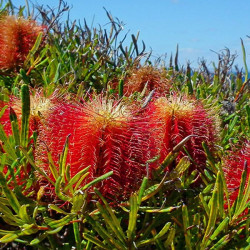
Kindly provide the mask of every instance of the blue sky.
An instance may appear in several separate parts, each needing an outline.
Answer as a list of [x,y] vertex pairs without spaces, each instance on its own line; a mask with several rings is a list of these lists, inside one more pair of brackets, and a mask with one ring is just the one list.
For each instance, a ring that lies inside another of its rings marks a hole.
[[[247,57],[247,62],[250,69],[250,39],[246,37],[250,34],[250,0],[65,0],[72,8],[70,12],[71,19],[86,19],[88,24],[94,23],[94,27],[100,24],[104,29],[108,19],[103,8],[104,7],[115,17],[119,18],[125,25],[124,30],[124,36],[128,30],[130,34],[135,34],[140,30],[140,35],[139,39],[144,41],[148,50],[152,49],[155,58],[167,53],[167,62],[171,52],[175,53],[177,42],[179,45],[180,63],[185,65],[188,59],[193,67],[197,67],[197,62],[199,58],[204,58],[211,68],[211,61],[216,61],[217,55],[210,50],[218,52],[226,47],[230,49],[232,53],[237,52],[238,56],[235,63],[240,67],[243,67],[242,53],[241,48],[240,37],[244,41]],[[32,0],[31,2],[35,4],[44,5],[48,4],[53,7],[58,6],[58,0]],[[25,5],[25,0],[12,0],[14,5]]]

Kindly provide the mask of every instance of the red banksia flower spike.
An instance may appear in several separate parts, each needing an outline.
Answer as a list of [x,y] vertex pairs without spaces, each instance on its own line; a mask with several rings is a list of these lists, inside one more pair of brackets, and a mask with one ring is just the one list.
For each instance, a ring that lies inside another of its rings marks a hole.
[[129,96],[135,92],[140,92],[145,91],[145,94],[148,95],[150,91],[155,90],[155,92],[154,96],[162,96],[169,92],[170,86],[169,80],[165,76],[163,71],[159,69],[157,69],[151,66],[144,66],[138,69],[133,69],[129,77],[126,78],[124,82],[124,95]]
[[30,50],[33,46],[39,33],[44,31],[44,26],[38,26],[34,20],[27,20],[21,17],[9,16],[3,16],[0,20],[0,69],[12,69],[17,67],[21,65],[25,60]]
[[148,146],[143,140],[143,130],[139,127],[141,120],[137,117],[134,118],[133,114],[135,108],[122,102],[111,99],[107,99],[103,96],[99,96],[81,104],[72,104],[62,103],[55,107],[54,110],[47,119],[47,125],[45,130],[39,134],[37,155],[41,156],[41,151],[43,151],[43,162],[41,166],[46,172],[50,172],[46,163],[46,150],[41,141],[45,142],[53,156],[54,161],[57,162],[58,156],[62,151],[64,142],[67,135],[71,134],[69,141],[69,152],[67,162],[70,166],[70,171],[71,177],[87,166],[91,166],[89,170],[89,175],[87,181],[89,181],[113,170],[113,175],[101,183],[98,187],[102,193],[107,199],[117,201],[123,199],[129,195],[130,191],[139,186],[142,179],[146,174],[145,166],[142,164],[147,154],[142,152],[143,148],[142,143]]
[[100,190],[106,198],[113,199],[122,199],[122,196],[127,196],[139,183],[145,173],[145,166],[142,166],[143,158],[146,154],[141,151],[144,149],[142,144],[143,130],[139,123],[141,122],[138,117],[134,116],[135,110],[135,106],[125,104],[125,103],[109,99],[100,98],[100,97],[87,104],[87,109],[92,123],[97,127],[100,138],[96,157],[97,161],[96,168],[92,175],[96,177],[111,171],[115,172],[110,178],[102,183]]
[[[214,143],[216,138],[215,134],[214,123],[208,112],[201,104],[194,100],[185,98],[187,97],[170,96],[169,98],[158,98],[152,103],[154,111],[153,114],[152,119],[155,123],[155,125],[160,127],[157,132],[156,137],[163,137],[159,149],[160,157],[160,161],[163,161],[167,154],[173,150],[173,148],[189,135],[194,135],[191,139],[186,142],[185,147],[191,157],[195,163],[196,167],[200,167],[204,168],[206,163],[206,157],[202,145],[203,140],[209,145]],[[177,159],[178,160],[186,154],[182,149]]]

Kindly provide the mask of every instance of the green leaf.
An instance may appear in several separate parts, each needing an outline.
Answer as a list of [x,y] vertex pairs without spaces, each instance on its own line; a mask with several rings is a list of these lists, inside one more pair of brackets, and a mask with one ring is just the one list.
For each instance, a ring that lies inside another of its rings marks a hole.
[[82,241],[79,228],[79,224],[78,222],[74,222],[73,224],[73,228],[75,239],[77,249],[81,250],[81,239]]
[[8,243],[13,241],[19,237],[19,235],[15,233],[11,233],[7,234],[1,238],[0,239],[0,243]]
[[152,239],[142,240],[137,243],[136,244],[137,249],[139,246],[140,248],[147,245],[154,244],[155,242],[155,238],[150,238]]
[[79,180],[77,182],[74,188],[74,191],[77,191],[79,187],[82,183],[85,178],[89,175],[89,172],[88,172],[84,174],[83,174]]
[[29,132],[29,127],[30,109],[30,96],[29,89],[28,85],[24,84],[23,84],[21,88],[21,93],[22,107],[22,111],[21,130],[21,146],[25,148],[27,148],[28,144]]
[[179,208],[180,208],[180,206],[177,206],[173,207],[161,208],[157,207],[139,207],[139,211],[143,211],[149,213],[170,213],[175,210]]
[[204,142],[202,142],[202,145],[206,155],[207,159],[210,164],[210,165],[212,168],[215,174],[216,173],[217,175],[218,169],[216,167],[215,160],[210,151],[206,143]]
[[185,183],[185,187],[189,187],[190,185],[190,184],[194,183],[199,173],[199,172],[196,168],[195,170],[191,172],[191,173],[187,178],[186,176]]
[[11,123],[12,130],[15,142],[15,145],[20,145],[20,139],[19,128],[17,120],[13,120]]
[[[121,241],[123,243],[125,243],[126,239],[125,235],[124,234],[123,230],[120,224],[120,222],[117,217],[116,217],[114,212],[113,212],[111,208],[105,199],[97,189],[96,188],[94,189],[96,193],[102,200],[108,213],[111,218],[111,220],[107,220],[107,223],[112,225],[110,225],[111,229],[114,225],[115,229],[115,232],[117,236]],[[105,214],[101,214],[107,216],[108,219],[108,216],[106,212]],[[97,204],[99,204],[98,202]]]
[[171,228],[166,241],[164,242],[164,246],[166,249],[171,245],[172,245],[175,238],[175,234],[176,230],[175,227],[173,227]]
[[170,179],[174,179],[179,177],[188,169],[190,165],[190,161],[189,161],[188,157],[183,157],[179,162],[173,171],[170,172]]
[[182,213],[183,223],[183,227],[185,239],[187,249],[192,249],[191,242],[191,234],[189,230],[187,230],[189,226],[189,217],[187,207],[185,204],[182,207]]
[[229,217],[226,217],[219,225],[214,232],[209,238],[208,243],[207,241],[206,247],[208,247],[212,242],[228,225],[229,221]]
[[146,177],[144,177],[140,188],[139,190],[138,197],[138,207],[141,203],[141,201],[146,188],[148,182],[148,178]]
[[147,197],[147,195],[151,194],[151,193],[155,192],[156,189],[157,191],[159,184],[154,184],[156,185],[153,185],[148,188],[144,191],[143,195],[144,196],[141,198],[143,202],[145,198],[143,197]]
[[49,204],[48,207],[48,208],[53,210],[59,213],[67,215],[70,214],[66,212],[57,206],[53,204]]
[[215,250],[224,249],[224,246],[227,245],[227,244],[230,240],[230,235],[226,234],[228,235],[223,236],[214,246],[209,249],[211,250]]
[[118,89],[119,87],[119,97],[122,98],[123,97],[123,93],[124,81],[122,78],[119,82]]
[[44,220],[47,225],[51,228],[53,229],[57,229],[58,228],[66,225],[72,221],[73,217],[72,215],[68,215],[59,220],[55,220],[50,218],[45,217]]
[[161,237],[165,236],[165,235],[169,229],[171,225],[171,222],[167,222],[162,229],[154,238],[157,239],[161,238]]
[[0,236],[4,236],[4,235],[13,233],[13,231],[5,230],[1,230],[0,228]]
[[61,229],[65,226],[60,226],[56,228],[55,229],[46,231],[48,235],[51,235],[56,234],[61,231]]
[[62,153],[60,156],[59,165],[59,174],[60,174],[62,178],[62,182],[65,183],[65,176],[66,164],[68,151],[69,145],[69,139],[70,135],[68,135],[65,142]]
[[[66,181],[69,182],[71,177],[70,174],[70,164],[67,164],[66,166],[65,173]],[[72,186],[71,189],[73,190]]]
[[98,70],[99,67],[100,69],[101,64],[102,63],[98,62],[94,64],[91,70],[87,75],[84,80],[84,81],[88,81],[91,75]]
[[130,197],[130,206],[129,219],[129,223],[127,232],[127,236],[129,241],[132,242],[133,239],[135,235],[136,226],[136,222],[137,218],[138,207],[137,203],[138,197],[135,193],[132,193]]
[[6,181],[3,175],[4,174],[0,172],[0,184],[2,187],[6,197],[7,198],[9,203],[15,212],[18,214],[19,210],[21,206],[12,190],[7,186]]
[[17,219],[13,214],[11,210],[6,206],[4,204],[0,203],[0,213],[4,214],[5,216],[14,221],[18,220]]
[[42,233],[42,234],[38,236],[38,238],[33,239],[30,243],[31,246],[37,245],[38,244],[44,240],[48,235],[47,232],[46,232]]
[[34,56],[38,49],[41,43],[43,35],[43,32],[40,32],[38,35],[36,40],[35,43],[32,48],[29,52],[29,53],[26,58],[24,65],[26,66],[27,65],[27,61],[28,63],[33,56]]
[[204,194],[209,194],[214,186],[214,183],[210,183],[212,184],[208,184],[202,192]]
[[24,223],[34,223],[35,221],[28,215],[27,211],[27,207],[29,207],[29,205],[22,205],[20,208],[19,212],[18,214],[20,218],[21,218]]
[[55,165],[52,157],[51,152],[48,151],[47,154],[49,163],[49,167],[52,174],[55,180],[59,177],[59,175],[57,169]]
[[[112,217],[110,217],[109,212],[101,206],[99,202],[97,203],[97,207],[100,212],[100,213],[104,219],[106,223],[114,233],[117,237],[121,244],[125,247],[125,237],[119,224],[118,220],[112,211],[111,215],[112,213]],[[118,227],[116,226],[118,223]]]
[[30,84],[30,79],[25,70],[24,69],[20,69],[20,74],[21,78],[25,84]]
[[69,201],[70,199],[70,198],[61,192],[62,184],[61,186],[63,177],[61,176],[59,176],[56,181],[55,188],[55,192],[58,197],[59,198],[64,201]]
[[79,213],[77,212],[82,211],[84,205],[86,205],[86,201],[87,195],[86,191],[85,193],[80,190],[76,192],[75,192],[72,199],[73,206],[72,207],[71,212],[75,213]]
[[0,151],[0,172],[3,172],[4,167],[7,165],[6,162],[7,154],[6,153],[2,154],[1,153]]
[[[250,105],[246,105],[245,109],[246,107],[247,119],[247,124],[249,128],[250,126]],[[1,114],[0,116],[1,118]]]
[[233,120],[229,123],[228,132],[229,133],[234,130],[235,127],[239,119],[239,116],[235,116]]
[[3,214],[2,216],[1,214],[1,216],[5,223],[7,223],[9,225],[17,227],[21,225],[22,225],[22,221],[20,220],[16,217],[15,218],[15,219],[12,218]]
[[9,203],[8,200],[6,198],[0,197],[0,204],[5,205],[7,205],[8,207]]
[[10,158],[12,160],[16,160],[17,158],[17,156],[15,150],[10,143],[8,138],[5,132],[4,131],[3,126],[4,125],[0,124],[0,139],[2,142],[2,146],[7,155],[7,158]]
[[225,217],[224,202],[224,193],[223,182],[220,170],[218,173],[217,183],[218,191],[218,209],[221,216],[223,218]]
[[[205,233],[202,242],[202,246],[206,245],[207,242],[209,238],[208,237],[210,234],[211,236],[212,231],[214,228],[216,220],[218,208],[218,192],[218,188],[215,184],[215,189],[213,190],[213,194],[211,200],[211,205],[209,214],[209,218]],[[217,176],[217,180],[219,177],[219,173]]]
[[95,220],[88,215],[85,215],[87,220],[92,226],[93,230],[95,230],[104,240],[107,245],[108,243],[108,248],[106,245],[106,249],[120,249],[121,247],[121,245],[116,241],[110,233],[106,231],[102,225],[96,220]]
[[88,167],[87,167],[78,172],[75,176],[72,177],[64,189],[65,193],[69,188],[72,188],[75,183],[89,170],[90,166]]
[[[223,169],[222,170],[222,165],[220,164],[218,164],[218,167],[220,171],[220,175],[223,185],[223,191],[225,195],[228,207],[228,214],[231,221],[231,211],[230,206],[231,208],[230,203],[229,194],[226,181]],[[222,186],[218,187],[221,188],[221,187]]]
[[[169,174],[170,173],[166,172],[161,182],[153,187],[151,187],[145,191],[146,195],[140,200],[144,201],[150,198],[160,191],[166,181],[166,180],[171,179],[171,180],[177,178],[181,175],[187,170],[190,165],[190,163],[187,157],[183,157],[179,162],[175,169]],[[175,159],[177,157],[176,155]]]
[[113,171],[111,171],[107,173],[99,177],[98,177],[92,181],[88,183],[82,188],[80,189],[83,190],[84,190],[92,186],[97,183],[102,181],[109,177],[113,174]]
[[38,167],[36,165],[32,158],[30,156],[28,152],[22,147],[20,147],[21,150],[24,155],[33,168],[40,174],[44,177],[54,186],[55,184],[47,175],[47,174]]
[[246,54],[244,44],[242,38],[241,40],[241,44],[243,56],[244,67],[245,69],[245,83],[248,79],[248,69],[246,61]]
[[107,249],[107,246],[103,244],[99,239],[98,241],[98,238],[91,235],[87,233],[83,233],[83,237],[88,240],[92,242],[96,245],[102,249],[106,249],[105,250]]
[[6,105],[1,109],[0,114],[0,120],[1,118],[4,114],[6,110],[8,107],[8,105]]
[[209,182],[212,182],[214,179],[213,175],[211,175],[211,174],[206,168],[204,171],[205,176],[208,178]]
[[179,153],[180,152],[172,153],[174,152],[170,152],[163,161],[160,165],[156,170],[157,173],[159,174],[163,172],[166,167],[168,167],[177,157]]
[[38,227],[34,224],[23,224],[22,227],[21,234],[20,232],[19,236],[24,235],[29,235],[34,234],[38,232]]

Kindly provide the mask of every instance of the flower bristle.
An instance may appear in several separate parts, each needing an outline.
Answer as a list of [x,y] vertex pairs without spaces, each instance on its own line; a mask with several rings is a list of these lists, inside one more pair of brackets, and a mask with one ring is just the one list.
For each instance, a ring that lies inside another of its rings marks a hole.
[[243,171],[246,166],[247,174],[245,189],[247,187],[246,186],[249,181],[250,169],[249,171],[250,165],[250,143],[248,140],[243,146],[241,150],[237,149],[233,151],[230,151],[227,157],[225,157],[223,166],[223,170],[225,175],[226,182],[229,193],[230,205],[231,205],[236,201],[239,191],[240,184],[241,182],[242,173]]
[[[191,139],[186,142],[185,147],[191,157],[195,167],[190,168],[204,168],[206,163],[206,156],[202,146],[202,142],[206,142],[211,147],[216,140],[216,133],[215,122],[209,114],[209,112],[203,107],[201,103],[189,98],[181,96],[174,95],[167,98],[163,97],[156,99],[156,101],[152,103],[151,107],[154,111],[151,119],[155,124],[154,126],[160,127],[154,136],[162,139],[159,145],[160,162],[168,155],[168,153],[186,137],[192,135]],[[178,160],[187,154],[182,149],[177,158]]]
[[147,95],[150,91],[155,90],[156,94],[162,96],[168,93],[170,88],[170,83],[168,79],[164,76],[164,72],[163,71],[152,66],[144,66],[142,67],[133,69],[129,76],[125,79],[124,84],[124,95],[129,96],[135,92],[142,92],[146,85],[145,94]]
[[39,33],[45,30],[43,26],[38,26],[34,20],[27,20],[21,17],[9,16],[3,16],[0,20],[0,69],[12,69],[17,67],[21,65],[25,60],[30,50],[33,46]]

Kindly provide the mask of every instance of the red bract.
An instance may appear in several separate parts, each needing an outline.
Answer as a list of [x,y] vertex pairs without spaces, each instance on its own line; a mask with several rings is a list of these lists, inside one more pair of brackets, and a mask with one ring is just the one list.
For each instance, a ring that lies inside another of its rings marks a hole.
[[[150,110],[152,118],[153,126],[159,127],[154,136],[154,138],[158,138],[158,145],[160,157],[160,162],[171,152],[176,145],[189,135],[193,135],[193,137],[186,142],[185,147],[191,157],[196,168],[204,168],[206,163],[206,157],[202,145],[202,141],[206,142],[210,146],[215,142],[217,130],[215,124],[215,120],[211,117],[206,109],[202,105],[202,104],[196,101],[185,97],[172,96],[169,98],[159,98],[151,104]],[[177,161],[186,154],[183,149],[177,158]]]
[[66,138],[70,133],[69,144],[69,151],[67,161],[70,166],[70,173],[72,177],[82,169],[88,166],[90,166],[87,182],[108,172],[113,170],[113,175],[101,183],[98,187],[102,194],[109,200],[122,200],[137,188],[146,172],[145,162],[148,158],[148,142],[144,140],[147,135],[143,126],[144,120],[135,114],[135,107],[129,106],[124,103],[102,97],[98,97],[86,103],[76,105],[63,103],[59,104],[49,116],[46,123],[46,129],[39,134],[38,143],[37,159],[43,154],[41,166],[53,181],[54,177],[50,171],[48,166],[46,148],[51,152],[54,162],[58,162],[58,156],[62,151]]
[[249,180],[249,176],[250,156],[250,143],[248,142],[242,150],[234,152],[232,151],[224,161],[224,165],[223,169],[225,174],[226,181],[230,197],[230,203],[231,205],[236,201],[238,194],[241,181],[242,173],[246,165],[247,171],[247,180],[246,184]]
[[27,20],[21,17],[7,16],[3,16],[0,20],[0,69],[11,69],[21,65],[24,61],[30,50],[33,46],[39,33],[43,31],[45,27],[38,26],[34,20]]

